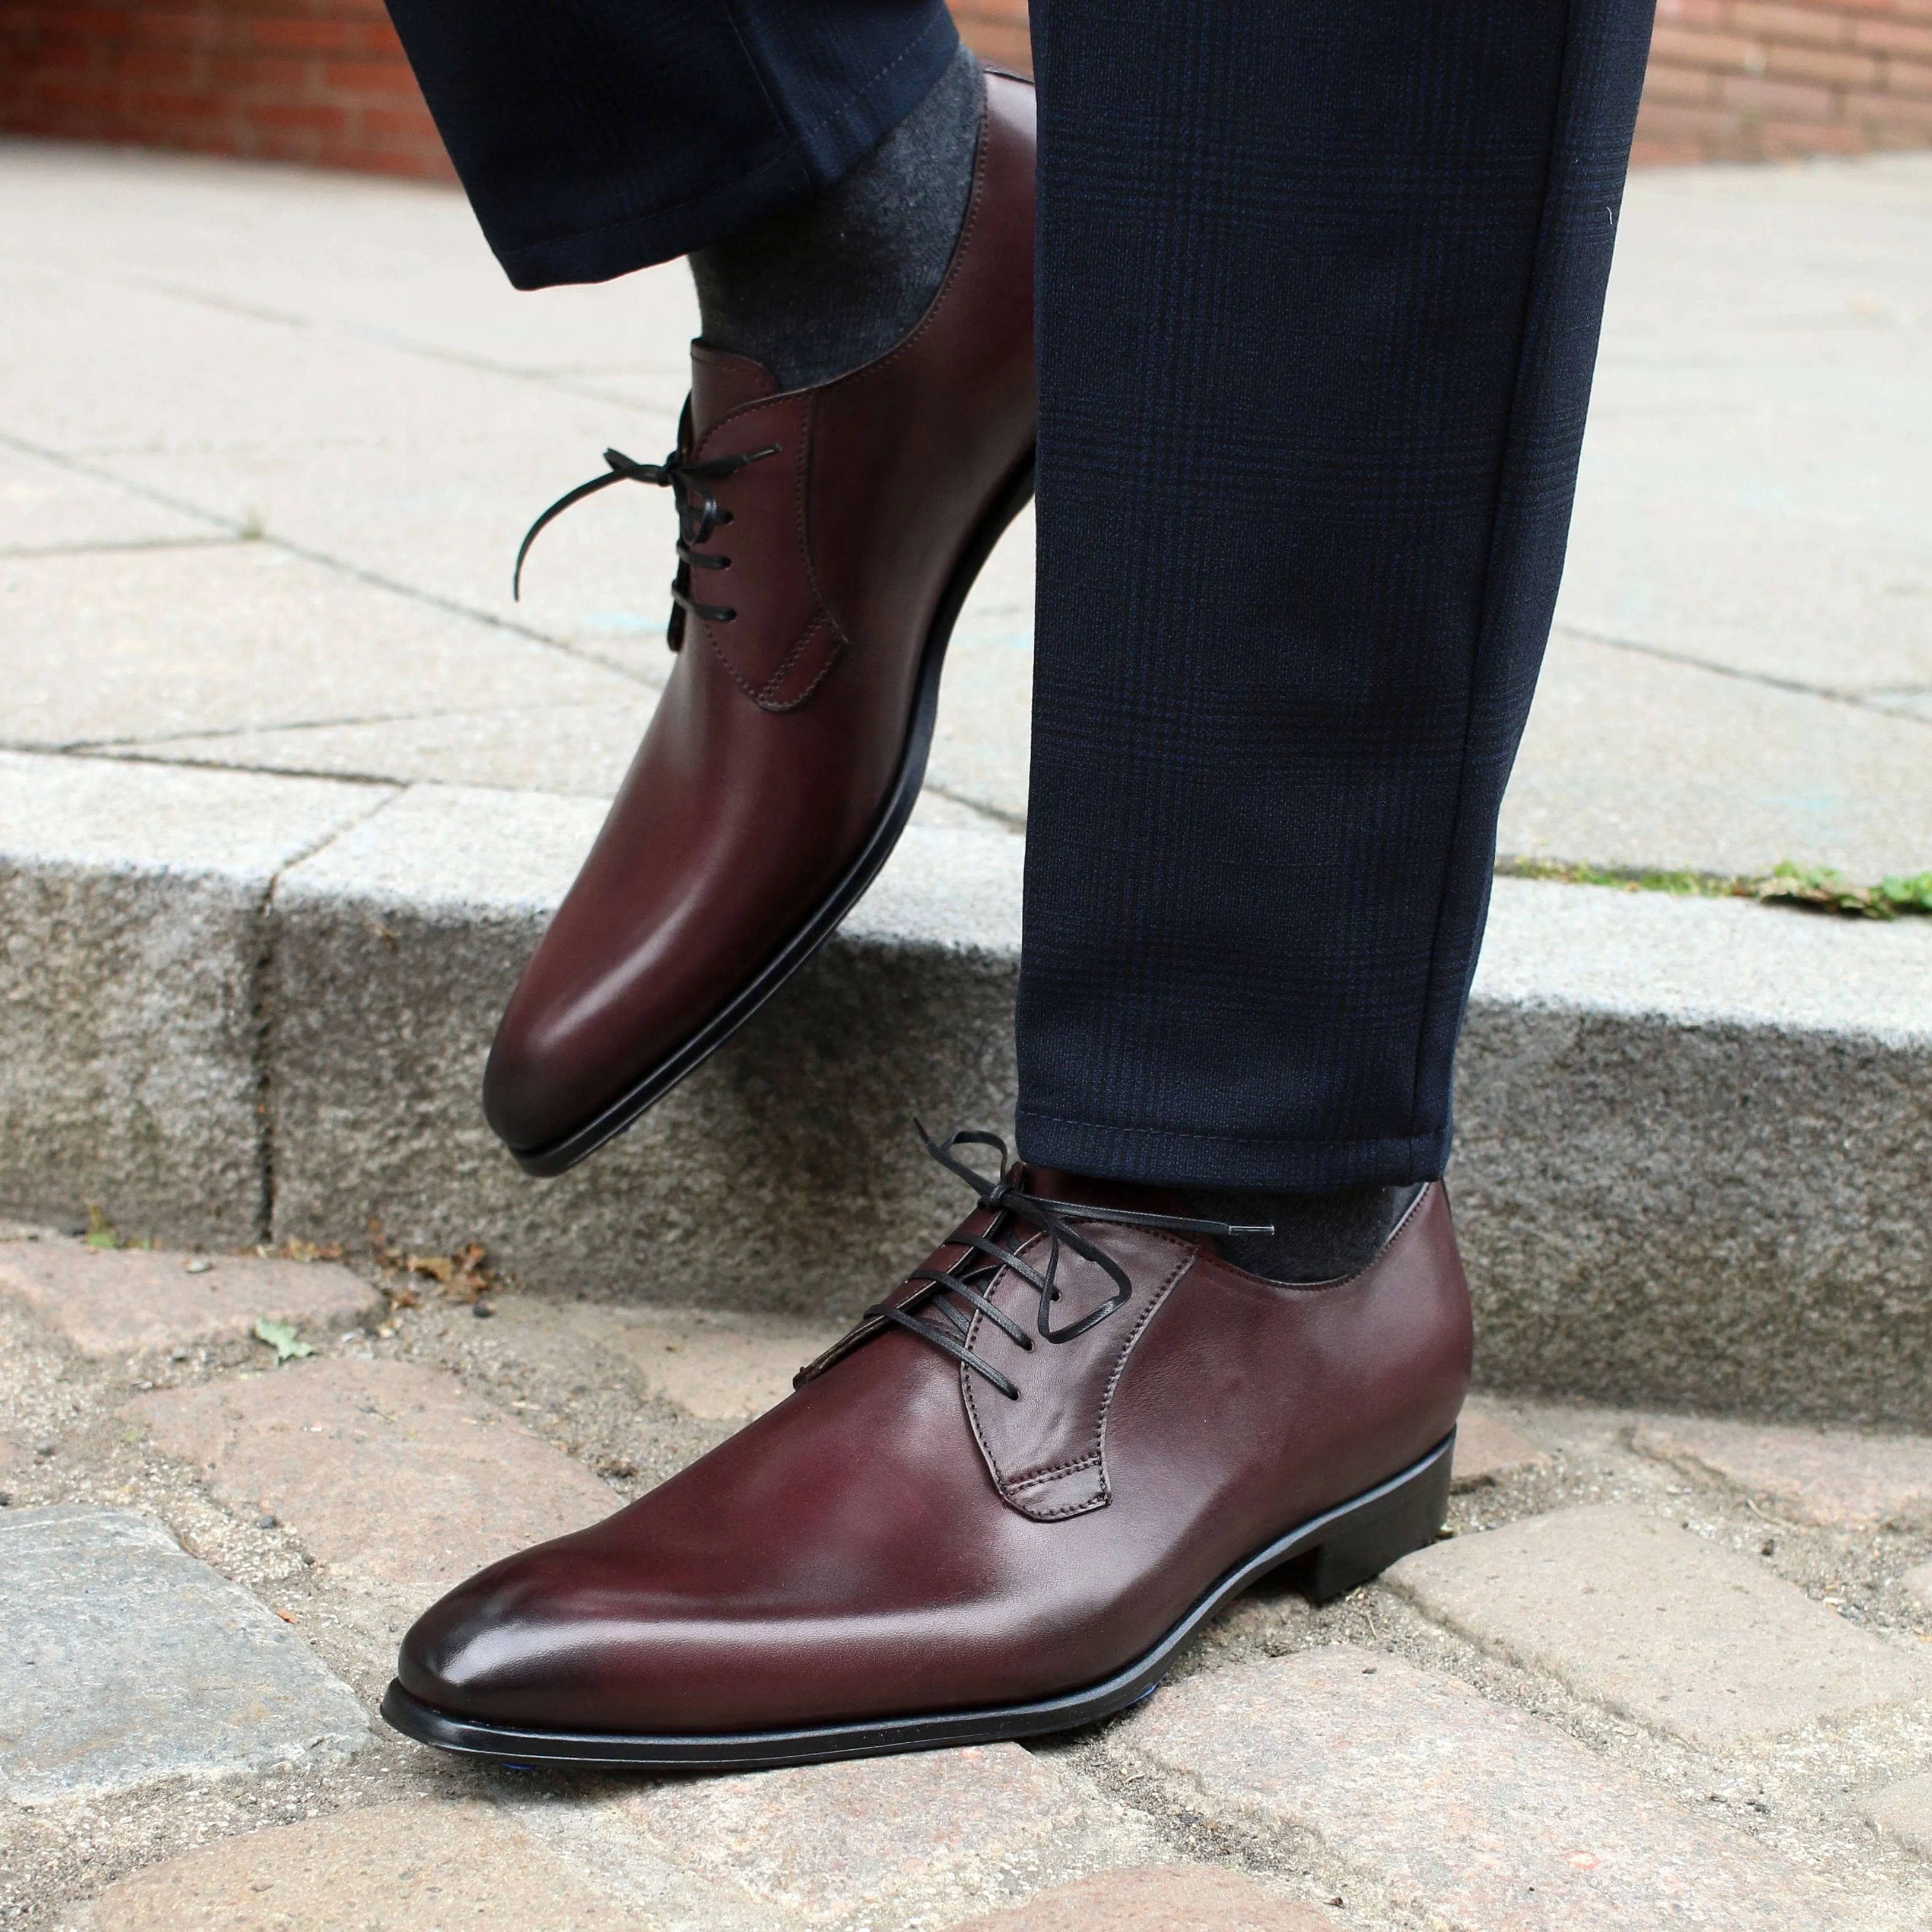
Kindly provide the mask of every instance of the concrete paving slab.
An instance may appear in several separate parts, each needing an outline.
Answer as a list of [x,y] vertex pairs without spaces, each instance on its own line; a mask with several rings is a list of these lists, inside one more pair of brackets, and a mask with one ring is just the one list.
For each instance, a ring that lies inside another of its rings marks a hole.
[[228,1248],[259,1239],[267,1211],[261,1133],[260,1000],[268,884],[275,872],[382,800],[369,787],[0,754],[0,1200],[30,1217],[83,1220],[92,1202],[128,1231],[164,1228],[178,1240]]
[[1107,1875],[1043,1893],[1025,1905],[974,1919],[956,1932],[1175,1932],[1184,1927],[1198,1932],[1333,1932],[1339,1922],[1247,1874],[1221,1866],[1161,1866]]
[[[114,754],[224,768],[459,786],[485,779],[494,787],[605,802],[613,796],[636,751],[658,695],[655,688],[592,666],[584,668],[623,688],[604,701],[590,704],[506,703],[499,709],[422,712],[380,722],[300,724],[279,729],[172,738],[162,746],[135,745]],[[531,688],[544,688],[545,679],[536,677]]]
[[[1922,430],[1931,418],[1923,271],[1932,191],[1922,158],[1899,157],[1803,170],[1655,170],[1631,184],[1612,292],[1558,642],[1504,820],[1504,850],[1608,864],[1751,871],[1785,856],[1868,872],[1923,866],[1928,790],[1906,725],[1932,720],[1932,604]],[[669,435],[693,308],[681,268],[530,298],[504,286],[459,198],[444,190],[16,143],[0,177],[21,334],[35,384],[9,418],[16,433],[96,456],[238,528],[247,522],[475,610],[529,627],[652,682],[658,680],[668,518],[611,492],[547,534],[524,607],[506,600],[506,560],[539,502],[591,472],[602,445]],[[962,629],[932,767],[944,791],[1012,818],[1025,812],[1030,560],[1018,540],[1004,547]],[[290,740],[192,749],[183,755],[292,769],[553,786],[577,736],[533,752],[500,718],[416,736],[378,724],[304,749]],[[1762,684],[1719,692],[1710,674],[1652,662],[1640,670],[1585,633],[1862,696],[1885,718]],[[615,769],[615,744],[580,764],[586,796]],[[49,384],[46,356],[90,378]],[[113,346],[138,320],[132,353]]]
[[566,490],[604,471],[601,451],[613,445],[644,460],[656,460],[673,442],[676,418],[532,390],[539,419],[528,423],[525,386],[397,355],[411,374],[417,400],[393,425],[358,422],[327,441],[230,440],[211,448],[116,454],[112,472],[160,488],[306,552],[573,650],[647,680],[662,680],[669,664],[664,635],[675,536],[674,511],[663,492],[644,488],[610,491],[584,502],[547,530],[526,568],[521,602],[512,599],[512,567],[520,539],[538,512]]
[[[1023,827],[1028,806],[1030,748],[1030,703],[1033,652],[1030,613],[976,612],[969,604],[948,654],[926,784]],[[1015,527],[995,555],[996,563],[1008,548],[1030,543],[1030,533]]]
[[1869,1801],[1865,1813],[1872,1824],[1905,1841],[1925,1857],[1932,1859],[1932,1772],[1890,1786]]
[[94,460],[147,456],[154,488],[202,506],[190,470],[171,477],[166,459],[286,448],[292,464],[346,443],[399,444],[417,437],[430,488],[478,433],[540,435],[546,422],[590,428],[613,407],[493,377],[488,374],[313,330],[264,306],[209,303],[148,287],[104,285],[98,276],[49,262],[10,265],[9,358],[0,373],[0,417],[11,436],[36,449]]
[[1632,1431],[1632,1446],[1695,1475],[1716,1478],[1745,1493],[1769,1502],[1778,1513],[1796,1521],[1829,1527],[1932,1528],[1932,1439],[1763,1426],[1712,1419],[1667,1418],[1641,1421]]
[[1670,1018],[1688,1026],[1706,1022],[1851,1034],[1912,1047],[1932,1037],[1932,922],[1906,920],[1891,924],[1849,921],[1749,901],[1710,899],[1505,878],[1498,880],[1472,994],[1474,1000]]
[[1430,1616],[1519,1664],[1550,1672],[1580,1694],[1657,1730],[1714,1750],[1861,1711],[1918,1703],[1932,1694],[1932,1661],[1847,1622],[1748,1557],[1633,1508],[1610,1504],[1564,1510],[1435,1546],[1402,1560],[1384,1580]]
[[1580,490],[1579,546],[1565,582],[1558,621],[1587,634],[1622,638],[1744,673],[1843,691],[1932,681],[1932,611],[1927,608],[1932,550],[1922,520],[1929,496],[1920,452],[1932,410],[1924,362],[1932,330],[1922,327],[1780,332],[1772,353],[1745,334],[1723,333],[1665,366],[1629,355],[1601,378]]
[[34,1308],[86,1355],[106,1356],[252,1334],[256,1320],[264,1318],[334,1328],[364,1318],[384,1304],[370,1285],[340,1265],[235,1256],[186,1257],[176,1253],[99,1249],[77,1240],[10,1244],[0,1249],[0,1292],[10,1292]]
[[620,1499],[579,1463],[465,1392],[453,1376],[407,1363],[336,1356],[139,1397],[125,1409],[129,1419],[149,1430],[158,1449],[201,1468],[214,1493],[237,1512],[273,1514],[318,1561],[413,1597],[418,1609],[470,1574],[503,1556],[592,1522],[614,1510]]
[[9,868],[58,866],[106,873],[157,872],[180,879],[205,874],[243,885],[265,884],[284,865],[326,844],[333,835],[380,807],[392,794],[388,790],[239,774],[214,774],[0,751],[0,852]]
[[84,476],[59,464],[0,442],[0,558],[64,550],[220,541],[225,534],[202,519],[152,501],[123,488]]
[[45,265],[17,267],[10,280],[10,356],[0,373],[0,424],[29,448],[80,459],[99,474],[156,491],[240,532],[256,530],[545,636],[582,640],[655,666],[663,650],[640,652],[616,624],[661,640],[674,513],[664,505],[640,515],[641,490],[590,504],[547,537],[522,609],[509,598],[511,567],[520,535],[545,502],[601,469],[601,450],[611,443],[655,458],[674,438],[677,394],[643,406],[499,374],[456,357],[418,354],[370,338],[310,328],[302,319],[258,306],[209,302],[150,286],[104,286],[97,278]]
[[1538,1720],[1487,1702],[1462,1685],[1382,1654],[1336,1646],[1192,1676],[1164,1690],[1107,1738],[1106,1752],[1130,1770],[1153,1771],[1184,1782],[1192,1811],[1210,1826],[1295,1852],[1311,1840],[1354,1870],[1348,1903],[1364,1915],[1403,1913],[1452,1932],[1658,1932],[1664,1928],[1780,1932],[1790,1925],[1871,1932],[1880,1923],[1804,1870],[1743,1838],[1712,1828]]
[[0,1597],[0,1790],[14,1803],[28,1806],[125,1791],[165,1778],[329,1764],[350,1755],[366,1740],[368,1722],[359,1702],[315,1659],[300,1639],[245,1591],[184,1554],[157,1522],[133,1513],[69,1506],[0,1514],[0,1559],[8,1582]]
[[616,671],[254,542],[217,548],[148,550],[106,556],[90,553],[0,561],[0,669],[10,690],[4,733],[20,749],[119,744],[148,757],[169,754],[170,741],[292,726],[386,722],[407,736],[418,712],[514,711],[532,704],[594,706],[629,722],[648,715],[654,695]]
[[626,1919],[624,1904],[541,1850],[498,1808],[485,1804],[418,1802],[376,1805],[242,1834],[140,1870],[115,1882],[74,1918],[74,1932],[177,1932],[188,1925],[214,1932],[452,1932],[458,1926],[523,1924],[537,1932],[602,1932]]
[[688,272],[680,262],[627,276],[614,284],[520,292],[508,286],[458,190],[435,184],[47,142],[10,142],[0,152],[0,260],[16,265],[51,262],[132,286],[347,332],[517,376],[650,398],[675,409],[688,381],[685,344],[697,332],[696,304]]
[[1922,1431],[1932,1426],[1932,1226],[1919,1211],[1931,1157],[1932,922],[1870,927],[1759,906],[1499,879],[1457,1064],[1457,1147],[1448,1178],[1478,1310],[1478,1377],[1495,1390],[1588,1393],[1593,1400],[1795,1419],[1883,1421]]
[[1554,638],[1503,810],[1498,841],[1500,856],[1755,876],[1784,861],[1833,866],[1862,883],[1932,869],[1932,734],[1923,721],[1862,705],[1834,703],[1693,666],[1673,664],[1560,632]]
[[1924,274],[1932,224],[1932,166],[1924,155],[1789,169],[1659,170],[1633,178],[1622,219],[1558,622],[1760,673],[1837,688],[1932,682],[1932,482],[1922,457],[1932,413],[1932,319]]

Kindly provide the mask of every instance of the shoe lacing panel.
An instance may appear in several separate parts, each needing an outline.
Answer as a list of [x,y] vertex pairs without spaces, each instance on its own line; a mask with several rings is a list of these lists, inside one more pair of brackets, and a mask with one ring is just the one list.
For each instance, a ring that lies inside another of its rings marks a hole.
[[[914,1123],[928,1154],[970,1188],[993,1218],[980,1234],[962,1230],[945,1245],[967,1248],[970,1256],[949,1268],[916,1269],[906,1280],[922,1284],[902,1301],[877,1303],[866,1311],[866,1318],[890,1322],[932,1343],[1012,1400],[1020,1399],[1018,1385],[965,1346],[976,1311],[1023,1350],[1032,1351],[1034,1336],[991,1299],[989,1291],[1002,1269],[1010,1270],[1036,1292],[1036,1334],[1050,1344],[1064,1344],[1084,1334],[1123,1307],[1132,1296],[1132,1282],[1119,1262],[1070,1224],[1075,1220],[1218,1238],[1272,1232],[1210,1220],[1051,1200],[1025,1192],[1006,1179],[1010,1156],[1004,1141],[991,1132],[958,1130],[940,1144]],[[1062,1250],[1069,1250],[1100,1269],[1114,1287],[1110,1298],[1073,1322],[1055,1328],[1050,1311],[1061,1292],[1056,1284]],[[1009,1244],[1001,1235],[1027,1226],[1048,1238],[1045,1268],[1036,1268],[1019,1251],[1033,1237]],[[964,1145],[988,1148],[998,1155],[1000,1174],[992,1179],[953,1154]]]
[[734,607],[703,603],[691,596],[693,568],[716,572],[729,567],[730,557],[699,550],[718,527],[733,520],[730,511],[721,509],[711,485],[758,461],[782,452],[776,444],[749,452],[693,460],[682,445],[657,464],[640,463],[613,448],[603,452],[609,472],[577,487],[554,502],[532,524],[520,545],[513,573],[513,599],[519,598],[523,564],[538,534],[564,511],[596,492],[626,481],[671,488],[677,502],[680,534],[675,546],[680,563],[670,590],[674,606],[666,635],[672,651],[682,648],[686,611],[712,624],[730,622],[737,614]]

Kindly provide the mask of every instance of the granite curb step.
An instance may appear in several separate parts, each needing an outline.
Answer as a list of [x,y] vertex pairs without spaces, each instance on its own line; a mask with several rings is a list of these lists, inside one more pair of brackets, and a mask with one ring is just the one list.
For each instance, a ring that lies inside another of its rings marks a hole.
[[[360,1240],[372,1221],[405,1246],[444,1252],[474,1240],[529,1286],[670,1304],[841,1313],[863,1304],[959,1207],[908,1124],[1010,1120],[1022,840],[993,832],[917,827],[821,958],[729,1047],[595,1162],[553,1182],[523,1178],[482,1126],[475,1096],[496,1012],[602,816],[596,800],[426,784],[400,788],[32,754],[0,756],[0,1213],[72,1221],[96,1204],[122,1228],[219,1249],[269,1240]],[[1856,924],[1750,904],[1500,878],[1458,1068],[1459,1145],[1450,1178],[1480,1312],[1481,1378],[1490,1387],[1624,1403],[1932,1426],[1932,922]]]

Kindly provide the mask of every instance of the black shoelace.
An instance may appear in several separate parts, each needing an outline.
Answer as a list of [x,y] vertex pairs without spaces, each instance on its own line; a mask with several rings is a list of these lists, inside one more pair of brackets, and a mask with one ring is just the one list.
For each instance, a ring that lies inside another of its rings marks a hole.
[[[978,1257],[944,1269],[918,1268],[907,1279],[925,1284],[897,1305],[879,1303],[866,1310],[866,1318],[888,1320],[932,1343],[1012,1400],[1022,1393],[1009,1377],[967,1348],[966,1340],[976,1310],[1023,1350],[1032,1350],[1034,1338],[986,1293],[1002,1268],[1012,1270],[1038,1295],[1036,1333],[1048,1343],[1064,1344],[1088,1332],[1124,1306],[1132,1295],[1132,1282],[1120,1263],[1070,1225],[1070,1220],[1216,1237],[1271,1234],[1270,1228],[1050,1200],[1025,1192],[1004,1179],[1010,1158],[1004,1141],[988,1132],[958,1131],[938,1144],[915,1122],[928,1154],[969,1187],[994,1217],[982,1234],[957,1233],[946,1245],[964,1246]],[[1053,1327],[1050,1310],[1060,1296],[1056,1282],[1063,1248],[1100,1268],[1114,1286],[1113,1295],[1084,1316],[1061,1328]],[[1027,1237],[1009,1247],[999,1238],[1004,1229],[1027,1223],[1049,1238],[1046,1268],[1037,1270],[1016,1251]],[[997,1152],[1000,1178],[991,1179],[953,1155],[953,1149],[969,1145],[987,1147]]]
[[730,557],[698,550],[718,527],[733,520],[730,512],[721,509],[710,485],[781,451],[776,445],[750,452],[691,461],[682,448],[671,452],[661,464],[640,464],[614,448],[604,452],[609,472],[572,490],[548,508],[531,526],[520,545],[513,573],[513,598],[520,599],[521,568],[537,536],[561,513],[592,494],[626,481],[672,488],[677,500],[680,533],[676,547],[680,563],[671,588],[673,607],[666,640],[674,652],[681,648],[687,610],[706,622],[730,622],[737,614],[732,607],[698,602],[691,596],[693,568],[716,572],[729,567]]

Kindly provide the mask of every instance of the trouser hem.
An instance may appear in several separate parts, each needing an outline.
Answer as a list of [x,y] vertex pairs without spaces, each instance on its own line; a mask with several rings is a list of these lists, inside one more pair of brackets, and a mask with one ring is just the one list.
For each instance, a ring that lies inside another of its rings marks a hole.
[[1411,1184],[1438,1178],[1447,1163],[1452,1138],[1449,1125],[1429,1135],[1352,1141],[1318,1141],[1216,1136],[1180,1131],[1102,1125],[1036,1112],[1022,1107],[1017,1114],[1017,1142],[1022,1156],[1030,1162],[1082,1174],[1147,1185],[1222,1188],[1275,1192],[1323,1192],[1356,1186]]
[[868,154],[925,98],[955,55],[959,38],[949,14],[938,10],[916,38],[830,114],[740,176],[674,205],[496,252],[513,286],[522,290],[602,281],[679,257],[719,242],[832,186]]

